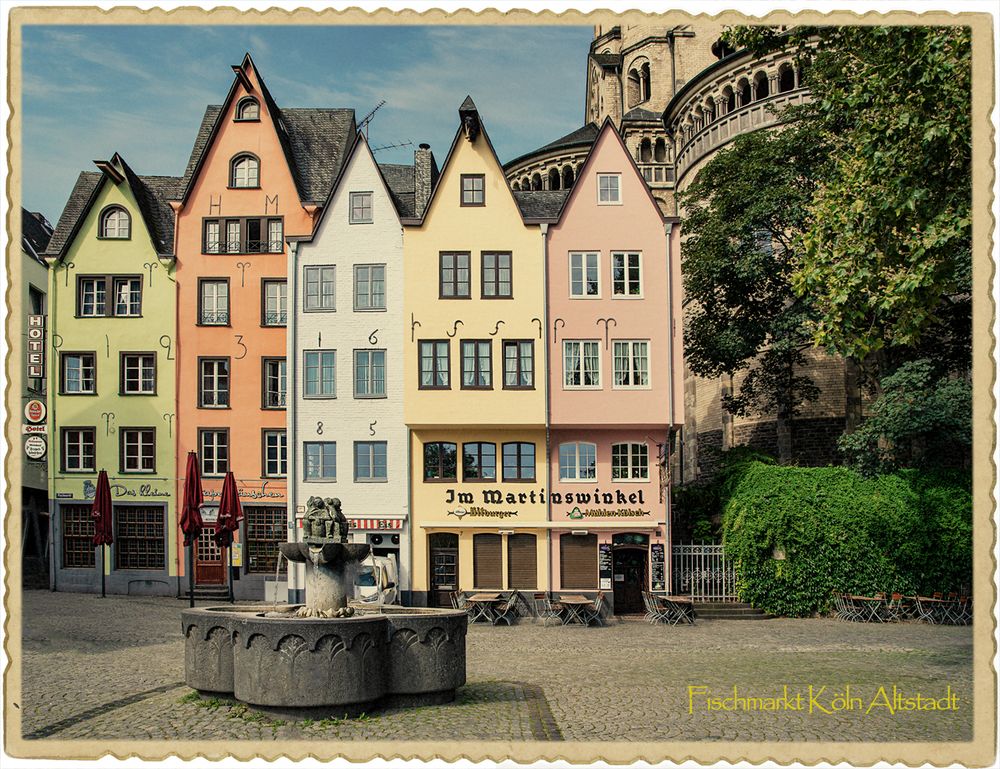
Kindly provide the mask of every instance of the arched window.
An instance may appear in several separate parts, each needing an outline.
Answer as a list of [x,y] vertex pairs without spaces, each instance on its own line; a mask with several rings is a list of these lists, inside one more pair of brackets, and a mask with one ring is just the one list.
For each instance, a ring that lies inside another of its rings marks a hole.
[[779,66],[778,79],[778,93],[784,93],[793,90],[795,86],[795,77],[793,68],[790,64],[786,63]]
[[737,86],[739,97],[739,106],[742,107],[750,104],[752,100],[752,90],[749,81],[745,78],[743,78],[738,82]]
[[526,175],[521,182],[521,189],[528,192],[531,188],[531,183],[529,178]]
[[513,192],[514,191],[520,191],[520,184],[518,181],[514,181],[512,185]]
[[536,173],[531,177],[531,190],[542,190],[542,180],[540,174]]
[[716,108],[714,100],[711,96],[708,96],[703,110],[705,117],[705,125],[709,124],[715,120],[716,116]]
[[720,98],[717,103],[719,114],[720,117],[730,112],[735,106],[733,89],[727,85],[723,90]]
[[560,174],[557,168],[551,168],[548,173],[548,189],[553,190],[559,190],[561,181]]
[[700,106],[696,106],[693,111],[693,117],[694,131],[696,132],[700,130],[704,125],[704,119],[702,110]]
[[235,120],[240,121],[254,121],[259,120],[260,115],[259,102],[253,97],[247,96],[239,101],[236,108]]
[[632,108],[642,101],[641,94],[642,85],[639,70],[633,69],[628,72],[627,93],[628,108]]
[[640,162],[645,163],[651,162],[652,158],[652,152],[651,143],[649,138],[643,138],[640,144],[640,150],[639,154]]
[[259,187],[259,162],[258,158],[250,154],[242,154],[234,157],[231,162],[230,187],[235,188],[255,188]]
[[110,206],[101,213],[99,230],[101,238],[122,239],[130,239],[130,217],[127,211],[120,206]]
[[575,179],[573,168],[567,165],[562,170],[562,189],[571,189]]
[[650,64],[647,62],[642,65],[640,72],[640,83],[641,101],[648,101],[651,97],[651,83]]
[[654,150],[654,158],[655,162],[661,163],[666,161],[666,141],[662,138],[658,138],[655,143]]
[[755,99],[761,99],[766,98],[769,94],[769,86],[767,74],[765,72],[761,71],[754,76],[754,93]]

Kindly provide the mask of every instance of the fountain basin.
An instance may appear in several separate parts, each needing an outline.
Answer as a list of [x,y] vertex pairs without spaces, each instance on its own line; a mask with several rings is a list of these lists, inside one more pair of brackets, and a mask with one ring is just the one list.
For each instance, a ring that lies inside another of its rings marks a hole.
[[182,610],[182,628],[185,638],[185,682],[201,692],[232,694],[242,702],[265,707],[298,708],[424,704],[451,701],[457,688],[465,684],[467,615],[461,611],[383,607],[381,614],[359,607],[359,615],[347,618],[297,618],[290,615],[299,607],[291,606],[274,613],[272,607],[262,605],[242,607],[214,607]]

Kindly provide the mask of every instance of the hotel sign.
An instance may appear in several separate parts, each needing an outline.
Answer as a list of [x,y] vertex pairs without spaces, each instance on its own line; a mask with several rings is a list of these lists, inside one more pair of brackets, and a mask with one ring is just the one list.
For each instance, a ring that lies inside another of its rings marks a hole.
[[45,377],[45,315],[33,315],[27,315],[28,327],[28,335],[26,356],[27,372],[28,377],[41,379]]

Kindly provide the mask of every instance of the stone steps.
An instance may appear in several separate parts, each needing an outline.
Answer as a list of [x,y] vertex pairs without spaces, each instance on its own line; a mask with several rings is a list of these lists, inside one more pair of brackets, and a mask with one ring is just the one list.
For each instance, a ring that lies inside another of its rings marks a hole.
[[774,618],[761,610],[753,607],[749,604],[737,602],[695,602],[695,615],[697,619],[706,620],[761,620]]
[[[228,601],[229,595],[228,587],[224,586],[195,586],[194,593],[194,600]],[[188,593],[186,585],[182,590],[182,593],[176,597],[182,600],[188,600]]]

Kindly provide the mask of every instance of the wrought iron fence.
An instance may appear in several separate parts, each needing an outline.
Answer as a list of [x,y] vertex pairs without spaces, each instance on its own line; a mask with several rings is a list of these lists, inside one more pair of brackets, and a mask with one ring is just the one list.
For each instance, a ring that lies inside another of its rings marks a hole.
[[736,600],[735,572],[731,561],[727,560],[722,544],[690,543],[675,543],[672,548],[672,580],[673,594],[688,595],[694,600]]

